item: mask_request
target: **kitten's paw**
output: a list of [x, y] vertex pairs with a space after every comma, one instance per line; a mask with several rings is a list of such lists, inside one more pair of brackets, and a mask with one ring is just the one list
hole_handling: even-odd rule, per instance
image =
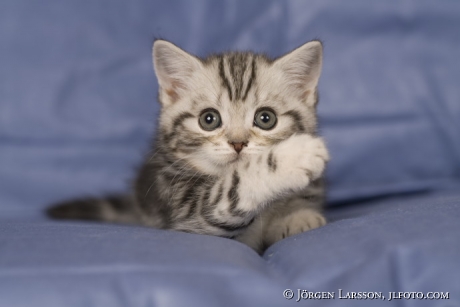
[[[307, 138], [303, 144], [302, 152], [303, 154], [301, 160], [302, 161], [299, 166], [303, 168], [308, 174], [311, 180], [315, 180], [319, 178], [323, 173], [325, 169], [326, 164], [329, 159], [329, 155], [326, 146], [324, 142], [321, 138]], [[299, 141], [303, 141], [302, 139]]]
[[291, 236], [313, 229], [326, 225], [326, 221], [321, 213], [313, 209], [306, 208], [304, 209], [300, 209], [293, 212], [286, 216], [273, 218], [271, 222], [267, 227], [264, 239], [265, 244], [269, 246], [287, 237]]
[[305, 135], [295, 135], [281, 143], [277, 151], [278, 156], [282, 163], [283, 169], [292, 180], [297, 180], [303, 187], [321, 176], [325, 169], [326, 164], [329, 159], [329, 155], [326, 147], [324, 141], [320, 138], [304, 134]]

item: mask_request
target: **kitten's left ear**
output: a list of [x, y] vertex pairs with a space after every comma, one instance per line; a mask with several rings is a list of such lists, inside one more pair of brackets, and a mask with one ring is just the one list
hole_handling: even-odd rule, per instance
[[273, 66], [279, 69], [284, 73], [284, 77], [287, 82], [287, 86], [292, 86], [292, 90], [296, 91], [300, 95], [301, 99], [313, 100], [306, 96], [313, 96], [321, 73], [322, 61], [322, 45], [320, 41], [312, 41], [303, 45], [284, 56], [276, 60], [273, 64]]

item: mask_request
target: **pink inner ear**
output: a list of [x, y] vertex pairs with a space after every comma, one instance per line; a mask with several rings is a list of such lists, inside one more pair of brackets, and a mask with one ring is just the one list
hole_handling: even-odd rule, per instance
[[305, 90], [303, 93], [302, 97], [301, 98], [302, 100], [307, 101], [308, 98], [310, 94], [310, 90]]
[[177, 80], [173, 80], [175, 81], [172, 81], [169, 88], [165, 89], [166, 94], [170, 97], [170, 101], [173, 103], [177, 101], [179, 98], [179, 96], [177, 92], [177, 88], [179, 87], [179, 83]]

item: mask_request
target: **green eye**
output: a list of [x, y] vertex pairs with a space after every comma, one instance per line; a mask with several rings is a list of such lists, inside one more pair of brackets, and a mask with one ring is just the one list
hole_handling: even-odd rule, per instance
[[214, 109], [205, 109], [201, 114], [199, 119], [199, 123], [202, 129], [206, 131], [211, 131], [216, 129], [221, 126], [221, 120], [220, 115], [218, 111]]
[[277, 119], [275, 114], [274, 111], [268, 108], [262, 108], [264, 109], [259, 109], [255, 114], [254, 121], [254, 125], [264, 130], [269, 130], [273, 128], [276, 124], [277, 123]]

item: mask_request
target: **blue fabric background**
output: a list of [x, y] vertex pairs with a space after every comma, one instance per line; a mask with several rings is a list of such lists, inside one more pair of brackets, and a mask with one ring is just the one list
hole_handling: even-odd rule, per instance
[[396, 193], [459, 187], [460, 167], [460, 97], [458, 56], [460, 52], [460, 38], [456, 29], [460, 28], [460, 3], [445, 0], [438, 4], [428, 1], [386, 1], [382, 3], [363, 1], [192, 1], [51, 1], [4, 0], [0, 5], [0, 147], [1, 212], [10, 215], [36, 212], [52, 201], [88, 193], [100, 193], [126, 189], [153, 133], [158, 109], [156, 98], [157, 86], [151, 63], [151, 46], [154, 38], [165, 38], [200, 56], [228, 49], [250, 49], [278, 56], [313, 38], [321, 38], [325, 46], [324, 69], [320, 83], [320, 106], [321, 127], [332, 154], [328, 176], [330, 184], [330, 202], [337, 202]]
[[[2, 0], [0, 4], [0, 306], [292, 306], [296, 302], [283, 300], [281, 293], [286, 287], [336, 292], [339, 287], [351, 291], [451, 291], [451, 299], [447, 301], [412, 300], [393, 302], [372, 302], [372, 306], [460, 306], [460, 237], [460, 64], [460, 1], [371, 1], [229, 0], [225, 1], [77, 0], [60, 1]], [[96, 195], [127, 190], [136, 167], [148, 150], [148, 143], [154, 131], [159, 107], [156, 101], [157, 86], [151, 63], [151, 48], [154, 38], [164, 38], [199, 56], [230, 49], [247, 49], [279, 56], [309, 40], [319, 38], [324, 42], [324, 67], [321, 79], [319, 112], [322, 132], [333, 156], [327, 174], [329, 185], [330, 225], [284, 240], [270, 248], [262, 258], [245, 246], [226, 239], [126, 226], [52, 222], [43, 217], [43, 208], [56, 201], [89, 194]], [[329, 305], [369, 306], [370, 302], [334, 300]], [[322, 305], [323, 301], [308, 301], [309, 306]], [[337, 205], [360, 202], [355, 207]]]

